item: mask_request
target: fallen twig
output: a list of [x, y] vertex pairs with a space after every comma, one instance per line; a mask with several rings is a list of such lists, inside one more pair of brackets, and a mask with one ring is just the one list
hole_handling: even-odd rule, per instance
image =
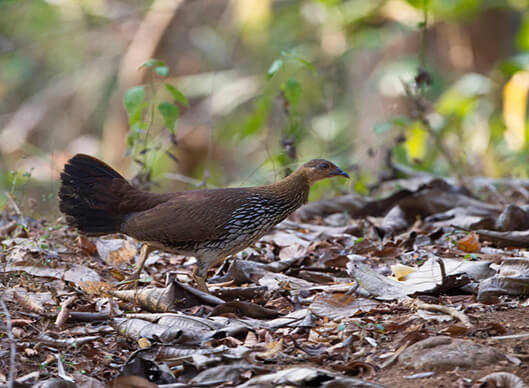
[[66, 346], [73, 346], [74, 344], [78, 346], [82, 345], [82, 344], [96, 340], [100, 338], [100, 336], [90, 336], [70, 338], [66, 339], [61, 339], [55, 338], [43, 333], [38, 337], [38, 341], [47, 345], [55, 346], [59, 347]]
[[17, 224], [17, 222], [13, 220], [13, 221], [10, 222], [6, 224], [2, 227], [0, 227], [0, 236], [6, 236], [10, 234], [16, 228]]
[[9, 373], [8, 388], [13, 388], [15, 383], [16, 359], [16, 348], [15, 339], [12, 332], [12, 325], [11, 316], [7, 307], [3, 299], [0, 296], [0, 304], [2, 308], [3, 312], [5, 316], [5, 323], [7, 335], [9, 339], [10, 347], [10, 364]]
[[13, 197], [12, 193], [8, 192], [4, 192], [5, 195], [18, 216], [22, 217], [22, 213], [15, 200]]
[[62, 328], [66, 322], [69, 316], [69, 305], [73, 303], [76, 299], [78, 297], [74, 296], [71, 296], [63, 302], [61, 303], [60, 307], [61, 309], [56, 319], [55, 324], [57, 328]]
[[489, 337], [488, 340], [503, 340], [516, 339], [525, 338], [529, 337], [529, 333], [520, 333], [522, 334], [507, 335], [503, 336], [499, 336]]
[[390, 357], [383, 363], [379, 366], [382, 369], [387, 367], [393, 363], [399, 356], [409, 345], [409, 341], [407, 341], [397, 349], [391, 357]]
[[452, 307], [440, 305], [432, 304], [428, 304], [416, 299], [415, 304], [417, 308], [426, 310], [439, 312], [447, 314], [462, 322], [465, 327], [469, 328], [473, 326], [468, 317], [463, 313]]

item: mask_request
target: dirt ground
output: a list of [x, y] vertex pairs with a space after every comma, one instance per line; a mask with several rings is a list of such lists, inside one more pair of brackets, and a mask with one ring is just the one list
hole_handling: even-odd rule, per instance
[[[501, 246], [438, 219], [417, 220], [399, 233], [388, 234], [394, 218], [329, 216], [313, 217], [311, 221], [287, 220], [253, 246], [209, 272], [210, 294], [197, 292], [190, 277], [195, 259], [156, 251], [150, 256], [139, 282], [129, 281], [142, 245], [122, 235], [86, 239], [59, 220], [53, 222], [0, 218], [2, 249], [0, 256], [0, 295], [5, 304], [0, 350], [0, 383], [7, 383], [11, 371], [25, 387], [59, 377], [82, 387], [102, 387], [113, 380], [116, 386], [126, 386], [123, 379], [134, 376], [144, 384], [211, 387], [298, 385], [302, 386], [350, 386], [354, 378], [388, 387], [479, 387], [479, 380], [494, 372], [509, 372], [529, 384], [529, 300], [524, 296], [526, 248]], [[437, 336], [444, 336], [495, 349], [501, 357], [483, 366], [475, 365], [442, 367], [441, 363], [415, 369], [405, 366], [402, 356], [417, 344]], [[476, 291], [482, 283], [450, 268], [453, 264], [474, 270], [484, 270], [494, 277], [509, 268], [519, 288], [510, 288], [521, 295], [508, 297], [503, 290], [482, 301]], [[296, 376], [279, 377], [273, 372], [298, 367]], [[404, 265], [409, 274], [397, 280], [394, 264]], [[443, 264], [441, 272], [425, 269], [430, 261]], [[417, 283], [408, 283], [414, 275], [419, 278], [422, 292], [416, 292]], [[16, 350], [15, 365], [10, 365], [13, 344]], [[270, 377], [268, 383], [250, 383]], [[428, 192], [427, 199], [440, 197]], [[508, 238], [518, 238], [515, 232]]]

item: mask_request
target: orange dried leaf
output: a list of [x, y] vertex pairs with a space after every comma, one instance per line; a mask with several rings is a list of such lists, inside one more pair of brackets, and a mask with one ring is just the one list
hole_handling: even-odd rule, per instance
[[80, 235], [77, 241], [81, 249], [91, 256], [93, 256], [97, 255], [97, 248], [95, 243], [86, 237], [82, 235]]
[[455, 325], [455, 324], [447, 327], [440, 332], [445, 333], [446, 333], [451, 336], [462, 336], [467, 334], [468, 332], [468, 328], [464, 326], [460, 325]]
[[119, 281], [123, 281], [125, 279], [125, 275], [123, 273], [116, 269], [113, 269], [109, 272], [111, 272], [111, 276], [115, 279]]
[[108, 296], [108, 292], [112, 289], [112, 285], [108, 283], [101, 281], [84, 281], [79, 283], [80, 288], [89, 295]]
[[480, 246], [478, 234], [474, 232], [471, 232], [466, 236], [457, 241], [457, 245], [458, 249], [468, 253], [479, 252], [481, 248]]
[[274, 341], [265, 345], [265, 347], [268, 349], [264, 352], [256, 354], [256, 358], [257, 357], [263, 360], [270, 360], [275, 358], [283, 349], [283, 340], [282, 337], [279, 341]]
[[144, 336], [137, 341], [140, 348], [141, 349], [143, 349], [148, 348], [152, 346], [151, 342], [146, 338]]

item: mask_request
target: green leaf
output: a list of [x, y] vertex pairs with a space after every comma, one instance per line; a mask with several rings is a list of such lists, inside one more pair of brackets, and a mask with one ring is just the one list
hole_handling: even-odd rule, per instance
[[294, 56], [293, 59], [294, 59], [305, 66], [307, 68], [313, 72], [313, 73], [318, 74], [318, 72], [315, 66], [310, 62], [300, 57]]
[[128, 148], [132, 148], [134, 145], [135, 141], [135, 137], [133, 133], [129, 132], [126, 137], [126, 143]]
[[158, 109], [162, 116], [164, 120], [166, 127], [174, 134], [176, 122], [179, 117], [179, 110], [177, 106], [173, 104], [166, 101], [163, 101], [158, 105]]
[[138, 69], [140, 69], [143, 67], [152, 68], [156, 66], [165, 66], [165, 64], [163, 61], [155, 59], [150, 59], [139, 66]]
[[396, 116], [391, 119], [392, 124], [399, 127], [404, 128], [408, 127], [411, 123], [410, 119], [407, 116], [401, 115], [397, 116]]
[[141, 277], [138, 281], [141, 283], [149, 283], [153, 281], [153, 278], [150, 276], [143, 276], [145, 277]]
[[269, 68], [267, 74], [267, 78], [270, 79], [282, 68], [284, 64], [284, 60], [281, 58], [279, 58], [274, 61]]
[[164, 77], [168, 76], [169, 72], [169, 68], [166, 66], [158, 66], [154, 68], [154, 72], [155, 72], [159, 75]]
[[300, 100], [302, 92], [302, 87], [300, 83], [295, 80], [291, 78], [287, 81], [281, 84], [281, 90], [284, 94], [289, 103], [294, 106], [297, 105]]
[[389, 122], [382, 122], [384, 123], [379, 123], [375, 125], [374, 130], [375, 133], [378, 134], [382, 134], [389, 131], [393, 128], [393, 123]]
[[508, 58], [502, 63], [500, 63], [500, 68], [506, 76], [511, 76], [515, 73], [529, 68], [529, 53], [520, 53]]
[[189, 106], [188, 100], [185, 95], [172, 85], [167, 83], [165, 85], [166, 88], [171, 94], [174, 99], [182, 104], [187, 107]]
[[520, 51], [528, 51], [529, 49], [529, 13], [526, 13], [525, 17], [519, 30], [516, 37], [516, 42], [518, 47]]
[[253, 112], [249, 114], [242, 120], [242, 124], [237, 123], [237, 130], [239, 135], [241, 139], [256, 134], [263, 126], [268, 119], [270, 110], [271, 100], [269, 96], [264, 95], [259, 97], [254, 104]]
[[140, 105], [136, 106], [136, 108], [128, 115], [129, 125], [131, 128], [138, 124], [143, 123], [143, 110], [148, 106], [147, 103], [141, 103]]
[[145, 90], [143, 86], [136, 86], [128, 89], [125, 93], [123, 100], [125, 108], [129, 115], [133, 115], [142, 104], [145, 97]]

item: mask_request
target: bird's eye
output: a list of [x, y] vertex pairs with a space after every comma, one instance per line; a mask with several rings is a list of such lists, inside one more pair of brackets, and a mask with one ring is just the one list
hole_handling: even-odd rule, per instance
[[320, 168], [324, 169], [328, 169], [329, 168], [329, 164], [325, 163], [321, 163], [323, 164], [320, 164]]

